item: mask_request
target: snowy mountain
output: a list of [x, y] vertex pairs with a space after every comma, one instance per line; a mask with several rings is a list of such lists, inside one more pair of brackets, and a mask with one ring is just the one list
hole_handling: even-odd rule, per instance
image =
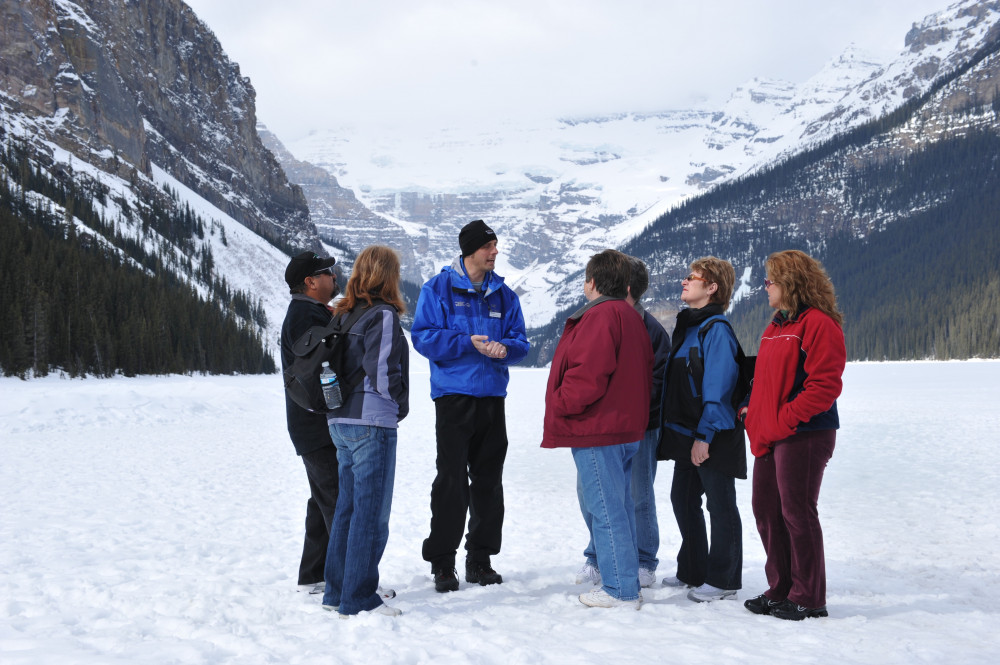
[[[180, 0], [147, 3], [122, 0], [0, 0], [4, 39], [0, 53], [0, 141], [25, 157], [20, 167], [0, 167], [0, 177], [16, 198], [34, 201], [86, 237], [85, 245], [104, 247], [158, 278], [179, 278], [205, 300], [216, 300], [225, 309], [232, 290], [239, 290], [266, 311], [271, 330], [262, 330], [269, 340], [283, 316], [288, 291], [281, 278], [290, 251], [322, 247], [300, 187], [289, 182], [279, 162], [263, 145], [257, 131], [254, 88], [228, 58], [210, 29]], [[28, 185], [26, 175], [36, 171], [53, 186], [71, 185], [84, 193], [104, 224], [88, 223], [73, 215], [72, 206], [59, 203], [43, 184]]]
[[[315, 132], [288, 144], [289, 154], [326, 170], [378, 217], [359, 233], [350, 220], [314, 218], [321, 233], [329, 233], [359, 247], [377, 240], [398, 246], [408, 258], [408, 276], [427, 278], [454, 257], [458, 229], [471, 218], [485, 218], [499, 234], [502, 251], [497, 269], [520, 293], [530, 325], [542, 325], [579, 295], [579, 285], [563, 285], [596, 250], [622, 244], [667, 211], [721, 183], [732, 181], [881, 116], [927, 90], [936, 78], [962, 64], [993, 38], [1000, 15], [1000, 3], [965, 0], [921, 20], [901, 40], [905, 47], [890, 62], [880, 62], [851, 46], [803, 84], [756, 79], [737, 89], [722, 108], [667, 111], [654, 114], [621, 113], [615, 116], [510, 122], [491, 127], [455, 127], [422, 133], [390, 127], [353, 126]], [[305, 188], [312, 209], [323, 199]]]

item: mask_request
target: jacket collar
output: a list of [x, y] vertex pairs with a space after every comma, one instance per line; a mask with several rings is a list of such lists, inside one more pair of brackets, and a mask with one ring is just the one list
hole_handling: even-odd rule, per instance
[[[463, 291], [472, 292], [477, 292], [467, 274], [461, 255], [453, 261], [451, 265], [442, 269], [442, 272], [450, 272], [450, 279], [452, 288]], [[483, 281], [483, 295], [486, 296], [499, 289], [504, 282], [503, 278], [495, 273], [495, 271], [487, 271], [484, 276]]]
[[812, 306], [804, 305], [801, 309], [794, 313], [785, 314], [782, 310], [778, 310], [775, 314], [772, 320], [773, 324], [780, 326], [786, 323], [793, 322], [797, 322], [805, 313], [811, 309]]
[[304, 294], [298, 293], [293, 293], [291, 299], [291, 300], [296, 301], [301, 301], [313, 304], [321, 305], [328, 308], [326, 304], [319, 301], [311, 297]]
[[580, 319], [588, 311], [595, 306], [602, 303], [614, 300], [623, 300], [625, 299], [606, 296], [603, 295], [587, 303], [571, 315], [568, 319], [576, 321]]
[[703, 322], [709, 318], [718, 315], [722, 315], [724, 311], [721, 305], [712, 303], [701, 308], [691, 308], [683, 309], [678, 313], [675, 328], [671, 336], [672, 342], [672, 351], [679, 349], [685, 338], [686, 332], [689, 328], [695, 327], [696, 328], [700, 327]]

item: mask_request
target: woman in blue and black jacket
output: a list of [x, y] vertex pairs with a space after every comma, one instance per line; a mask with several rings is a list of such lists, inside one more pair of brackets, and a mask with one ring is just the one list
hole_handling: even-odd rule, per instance
[[[681, 298], [689, 307], [678, 313], [665, 382], [662, 438], [659, 458], [676, 460], [671, 489], [671, 502], [682, 538], [676, 576], [664, 579], [663, 586], [692, 587], [687, 598], [699, 602], [734, 598], [742, 585], [742, 524], [736, 503], [735, 478], [746, 478], [746, 456], [742, 428], [735, 427], [735, 411], [731, 401], [739, 376], [739, 367], [736, 359], [738, 344], [732, 329], [723, 313], [731, 298], [736, 273], [728, 261], [706, 256], [691, 263], [689, 276], [683, 280]], [[702, 495], [706, 496], [711, 523], [711, 546], [708, 539], [702, 505]]]

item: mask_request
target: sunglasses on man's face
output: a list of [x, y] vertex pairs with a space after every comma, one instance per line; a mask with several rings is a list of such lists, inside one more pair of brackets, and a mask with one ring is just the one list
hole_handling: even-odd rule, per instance
[[336, 277], [334, 271], [332, 267], [331, 267], [325, 268], [315, 272], [310, 276], [328, 275]]

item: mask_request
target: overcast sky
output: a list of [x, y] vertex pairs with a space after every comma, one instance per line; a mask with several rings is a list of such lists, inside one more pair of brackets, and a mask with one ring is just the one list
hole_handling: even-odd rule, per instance
[[311, 130], [377, 119], [443, 125], [460, 118], [489, 121], [505, 117], [567, 115], [688, 108], [702, 102], [722, 103], [737, 86], [756, 76], [801, 83], [852, 44], [878, 55], [894, 54], [904, 48], [904, 38], [913, 23], [952, 4], [952, 0], [272, 0], [187, 0], [256, 87], [258, 117], [286, 142]]

